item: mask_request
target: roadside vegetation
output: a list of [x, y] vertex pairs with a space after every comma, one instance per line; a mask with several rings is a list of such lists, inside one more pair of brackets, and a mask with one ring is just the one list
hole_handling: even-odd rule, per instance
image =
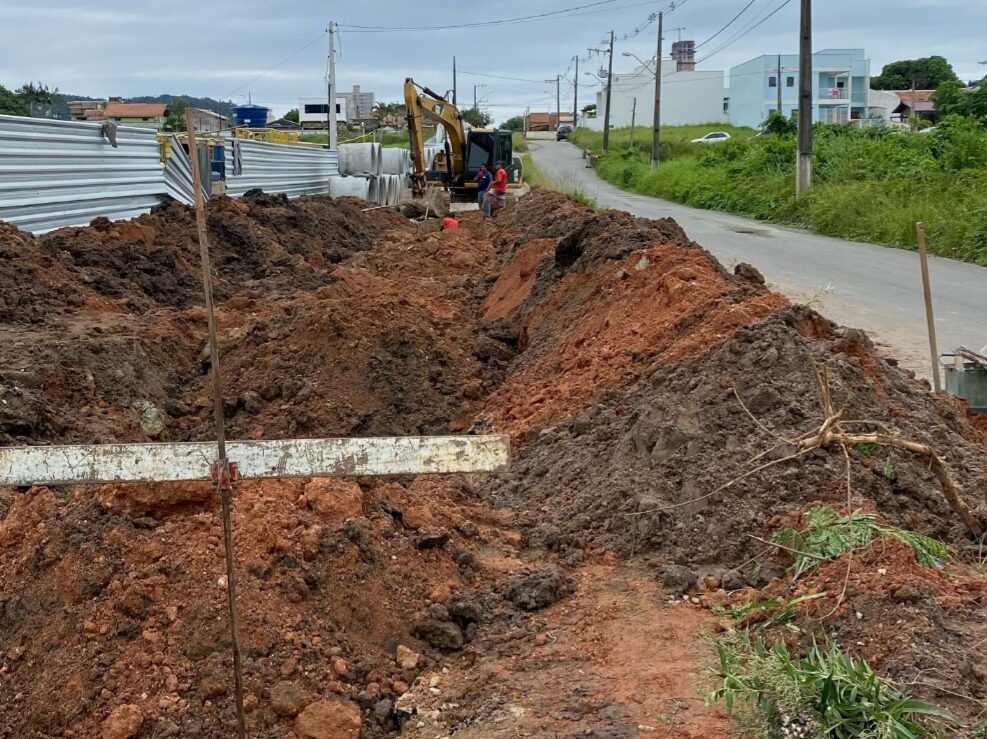
[[[930, 251], [939, 255], [987, 265], [987, 130], [978, 119], [951, 114], [933, 130], [915, 133], [885, 128], [857, 129], [842, 125], [816, 125], [814, 148], [814, 186], [806, 197], [796, 200], [794, 186], [796, 135], [784, 119], [769, 121], [765, 135], [755, 136], [751, 130], [718, 125], [662, 128], [661, 167], [655, 172], [650, 167], [650, 128], [637, 127], [631, 147], [629, 129], [612, 130], [609, 154], [598, 160], [596, 167], [602, 178], [625, 189], [702, 208], [732, 212], [760, 219], [806, 228], [825, 235], [914, 249], [916, 221], [924, 221]], [[579, 128], [570, 138], [576, 145], [600, 153], [602, 133]], [[729, 131], [732, 139], [719, 144], [690, 144], [690, 140], [715, 130]]]
[[553, 179], [540, 170], [533, 161], [531, 155], [523, 152], [520, 156], [522, 165], [522, 172], [524, 181], [533, 187], [540, 187], [557, 191], [569, 196], [582, 205], [596, 211], [599, 206], [595, 200], [587, 195], [572, 182], [564, 182]]

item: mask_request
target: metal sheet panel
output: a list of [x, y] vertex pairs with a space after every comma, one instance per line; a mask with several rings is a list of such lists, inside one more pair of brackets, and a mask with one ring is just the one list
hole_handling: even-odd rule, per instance
[[49, 120], [0, 115], [0, 219], [35, 233], [43, 233], [60, 227], [85, 225], [99, 215], [115, 220], [131, 218], [148, 211], [168, 193], [159, 154], [156, 131], [124, 127], [117, 128], [117, 148], [101, 137], [99, 123]]
[[[171, 197], [184, 204], [190, 205], [194, 204], [194, 197], [192, 172], [189, 157], [177, 136], [172, 136], [169, 158], [164, 167], [164, 178], [168, 193]], [[205, 187], [203, 187], [203, 197], [206, 201], [209, 195]]]
[[237, 177], [232, 176], [233, 157], [232, 142], [226, 143], [227, 194], [236, 197], [254, 188], [259, 188], [270, 194], [285, 193], [290, 199], [307, 194], [328, 194], [329, 177], [338, 176], [338, 152], [319, 148], [241, 140], [242, 174]]

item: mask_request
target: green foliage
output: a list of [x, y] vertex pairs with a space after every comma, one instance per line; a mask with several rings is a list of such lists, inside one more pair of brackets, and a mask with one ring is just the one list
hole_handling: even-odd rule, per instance
[[472, 107], [461, 111], [462, 120], [477, 128], [484, 128], [490, 125], [493, 120], [493, 116], [487, 112], [476, 107]]
[[776, 110], [772, 110], [769, 114], [764, 123], [762, 129], [765, 134], [786, 135], [793, 135], [797, 133], [797, 122], [792, 117], [786, 116]]
[[29, 114], [28, 105], [24, 99], [16, 93], [1, 85], [0, 86], [0, 114], [11, 115], [25, 116]]
[[747, 634], [733, 634], [713, 641], [720, 662], [714, 673], [722, 685], [706, 696], [707, 703], [723, 703], [726, 709], [741, 725], [742, 730], [759, 737], [831, 737], [835, 739], [913, 739], [928, 732], [917, 720], [919, 716], [930, 716], [955, 725], [957, 721], [949, 713], [935, 706], [912, 699], [903, 691], [882, 680], [864, 659], [846, 654], [834, 645], [823, 647], [815, 645], [803, 656], [792, 654], [780, 641], [769, 647], [760, 639], [753, 642]]
[[903, 542], [912, 548], [919, 563], [925, 566], [932, 566], [937, 560], [948, 557], [948, 550], [944, 544], [918, 533], [881, 524], [874, 515], [858, 511], [842, 516], [830, 507], [822, 506], [808, 510], [804, 515], [804, 529], [786, 528], [777, 532], [772, 540], [794, 554], [795, 560], [793, 565], [796, 577], [824, 561], [837, 558], [845, 552], [867, 546], [876, 538], [892, 538]]
[[513, 132], [524, 132], [524, 120], [523, 116], [515, 116], [503, 122], [500, 126], [501, 129], [509, 130]]
[[557, 191], [567, 195], [583, 206], [593, 210], [598, 210], [599, 206], [595, 200], [587, 195], [577, 186], [571, 183], [561, 182], [545, 175], [534, 163], [530, 154], [521, 154], [522, 170], [524, 181], [533, 187], [540, 187]]
[[885, 65], [880, 76], [871, 78], [871, 88], [879, 90], [901, 90], [910, 88], [914, 85], [916, 89], [935, 89], [946, 82], [958, 79], [951, 66], [943, 56], [931, 56], [924, 58], [898, 61]]
[[51, 105], [62, 101], [57, 87], [51, 88], [39, 81], [38, 83], [31, 82], [25, 83], [15, 92], [30, 105], [32, 103], [38, 103]]
[[139, 96], [127, 98], [124, 102], [137, 103], [163, 103], [171, 107], [175, 105], [177, 101], [183, 101], [184, 106], [213, 111], [230, 119], [234, 105], [231, 101], [221, 101], [206, 97], [198, 97], [186, 95], [178, 95], [164, 94], [156, 96]]
[[284, 116], [283, 116], [285, 120], [291, 121], [297, 123], [300, 121], [300, 115], [299, 110], [297, 108], [287, 111]]
[[529, 150], [526, 138], [523, 133], [515, 132], [512, 135], [512, 149], [515, 154], [526, 152]]
[[[609, 154], [596, 162], [597, 173], [605, 180], [632, 191], [685, 203], [696, 207], [734, 212], [765, 220], [786, 223], [836, 237], [915, 248], [915, 222], [924, 220], [930, 250], [941, 256], [987, 264], [987, 166], [984, 162], [987, 132], [974, 118], [948, 118], [932, 132], [914, 133], [888, 128], [857, 129], [846, 125], [815, 125], [814, 186], [804, 198], [794, 198], [795, 138], [792, 134], [752, 136], [751, 130], [714, 126], [663, 127], [661, 164], [657, 172], [649, 167], [650, 133], [645, 127], [635, 130], [634, 147], [629, 146], [629, 128], [612, 130]], [[602, 133], [578, 128], [570, 137], [574, 144], [600, 152]], [[716, 145], [693, 145], [688, 141], [719, 128], [731, 132], [732, 140]]]

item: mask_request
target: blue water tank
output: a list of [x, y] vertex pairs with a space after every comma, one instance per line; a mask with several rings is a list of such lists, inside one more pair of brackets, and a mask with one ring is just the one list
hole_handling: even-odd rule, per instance
[[262, 128], [266, 127], [270, 108], [256, 105], [242, 105], [233, 108], [234, 126], [244, 126], [252, 128]]

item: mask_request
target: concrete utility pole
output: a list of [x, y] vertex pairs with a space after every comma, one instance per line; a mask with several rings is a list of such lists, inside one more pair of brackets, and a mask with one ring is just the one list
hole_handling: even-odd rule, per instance
[[636, 105], [637, 99], [635, 96], [632, 100], [632, 112], [630, 133], [629, 140], [629, 148], [633, 150], [634, 134], [635, 125], [636, 121]]
[[652, 169], [659, 167], [660, 149], [661, 103], [661, 90], [663, 37], [663, 12], [658, 12], [657, 50], [655, 74], [655, 89], [653, 122], [651, 164]]
[[606, 95], [605, 113], [603, 133], [602, 151], [605, 155], [608, 151], [609, 144], [612, 80], [612, 71], [614, 36], [614, 31], [611, 30], [608, 54], [609, 56]]
[[456, 58], [457, 57], [453, 56], [453, 89], [452, 102], [454, 105], [458, 105], [457, 92], [457, 79]]
[[337, 122], [337, 116], [335, 99], [336, 95], [335, 60], [334, 43], [334, 23], [330, 20], [328, 30], [329, 53], [328, 66], [328, 90], [327, 141], [329, 151], [338, 149]]
[[813, 148], [812, 131], [812, 62], [811, 39], [811, 0], [801, 0], [799, 67], [798, 143], [796, 192], [797, 196], [805, 194], [812, 185], [812, 152]]
[[574, 56], [575, 64], [574, 91], [573, 108], [573, 129], [577, 128], [578, 120], [578, 86], [579, 64], [579, 55]]
[[473, 84], [473, 108], [476, 109], [478, 108], [477, 95], [477, 89], [480, 88], [486, 87], [486, 84]]
[[777, 60], [777, 105], [776, 110], [780, 115], [782, 112], [782, 72], [781, 55], [778, 53]]
[[557, 74], [556, 81], [556, 96], [557, 100], [556, 123], [556, 128], [561, 125], [561, 113], [560, 90], [560, 85], [561, 75]]

